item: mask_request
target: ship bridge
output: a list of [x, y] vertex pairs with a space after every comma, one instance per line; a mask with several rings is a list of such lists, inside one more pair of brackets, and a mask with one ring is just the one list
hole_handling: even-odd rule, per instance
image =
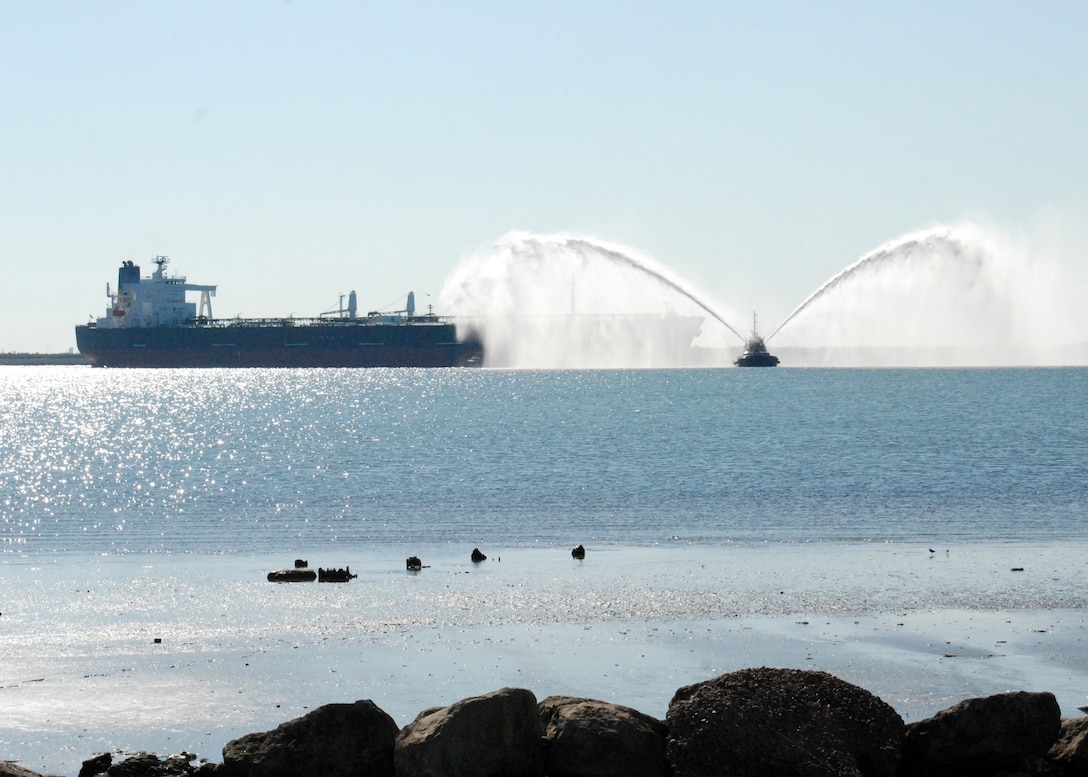
[[[130, 261], [123, 262], [119, 270], [116, 293], [107, 284], [107, 296], [110, 301], [105, 317], [97, 319], [96, 326], [104, 328], [119, 328], [165, 326], [185, 324], [197, 319], [213, 319], [211, 297], [215, 297], [216, 285], [189, 284], [184, 276], [169, 276], [165, 269], [170, 259], [165, 256], [156, 256], [153, 261], [158, 266], [151, 276], [141, 278], [139, 266]], [[199, 308], [196, 303], [187, 301], [187, 292], [200, 293]]]

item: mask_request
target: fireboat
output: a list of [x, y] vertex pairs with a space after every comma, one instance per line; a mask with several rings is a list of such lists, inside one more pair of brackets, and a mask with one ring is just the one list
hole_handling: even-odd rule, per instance
[[755, 313], [753, 315], [753, 325], [752, 332], [746, 343], [744, 351], [734, 363], [738, 367], [776, 367], [779, 363], [779, 358], [769, 353], [762, 337], [758, 333]]

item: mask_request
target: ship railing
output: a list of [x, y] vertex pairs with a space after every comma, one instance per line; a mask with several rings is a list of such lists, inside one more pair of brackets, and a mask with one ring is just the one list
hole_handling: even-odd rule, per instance
[[356, 326], [364, 324], [392, 326], [403, 324], [445, 324], [454, 323], [452, 318], [429, 314], [410, 317], [401, 317], [398, 321], [382, 320], [375, 320], [369, 317], [332, 317], [241, 318], [241, 317], [223, 319], [197, 318], [191, 319], [187, 322], [188, 326], [214, 328], [236, 327], [275, 328], [316, 326], [325, 328], [340, 326]]

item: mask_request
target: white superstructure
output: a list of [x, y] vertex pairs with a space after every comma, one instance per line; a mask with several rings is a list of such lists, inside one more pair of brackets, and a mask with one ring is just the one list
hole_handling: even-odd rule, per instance
[[[118, 284], [115, 292], [107, 285], [107, 295], [110, 301], [105, 318], [97, 318], [96, 325], [100, 328], [124, 328], [181, 325], [197, 319], [212, 319], [211, 297], [215, 296], [216, 286], [189, 284], [184, 276], [168, 276], [164, 270], [169, 260], [167, 256], [156, 256], [153, 261], [158, 267], [150, 277], [141, 278], [139, 266], [130, 261], [124, 262], [118, 273]], [[198, 312], [197, 303], [187, 301], [186, 292], [196, 292], [200, 294]]]

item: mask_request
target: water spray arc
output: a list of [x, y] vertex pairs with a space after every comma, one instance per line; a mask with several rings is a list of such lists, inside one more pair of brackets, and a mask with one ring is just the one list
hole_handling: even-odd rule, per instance
[[[788, 351], [787, 362], [796, 366], [998, 366], [1088, 363], [1088, 327], [1080, 313], [1083, 270], [1047, 245], [1041, 253], [1023, 238], [967, 222], [910, 233], [881, 245], [839, 271], [803, 300], [766, 338], [761, 339], [753, 321], [753, 334], [747, 339], [684, 280], [639, 251], [575, 235], [547, 235], [513, 232], [466, 258], [444, 284], [439, 307], [483, 340], [489, 366], [508, 368], [619, 368], [721, 366], [736, 336], [746, 347], [741, 356], [768, 341]], [[704, 333], [699, 328], [710, 318], [723, 326]]]
[[948, 252], [955, 258], [964, 262], [974, 264], [976, 268], [981, 265], [981, 257], [966, 250], [963, 239], [950, 228], [942, 228], [935, 231], [910, 235], [879, 247], [844, 269], [827, 281], [811, 294], [767, 337], [768, 341], [810, 306], [835, 289], [856, 277], [884, 266], [898, 263], [915, 254], [929, 255], [941, 252]]
[[[715, 359], [715, 347], [705, 343], [745, 338], [689, 284], [647, 256], [624, 246], [570, 234], [545, 235], [514, 231], [500, 238], [488, 247], [465, 258], [446, 281], [440, 295], [440, 308], [455, 316], [466, 332], [471, 329], [484, 344], [487, 365], [505, 368], [643, 368], [695, 366]], [[722, 325], [704, 333], [700, 329], [710, 319]], [[698, 337], [704, 337], [702, 345], [693, 344]]]
[[617, 250], [579, 238], [567, 238], [567, 244], [571, 247], [586, 251], [590, 250], [622, 266], [626, 266], [648, 275], [657, 281], [684, 296], [724, 326], [729, 331], [743, 342], [747, 339], [738, 332], [707, 304], [677, 282], [672, 280], [635, 259]]

